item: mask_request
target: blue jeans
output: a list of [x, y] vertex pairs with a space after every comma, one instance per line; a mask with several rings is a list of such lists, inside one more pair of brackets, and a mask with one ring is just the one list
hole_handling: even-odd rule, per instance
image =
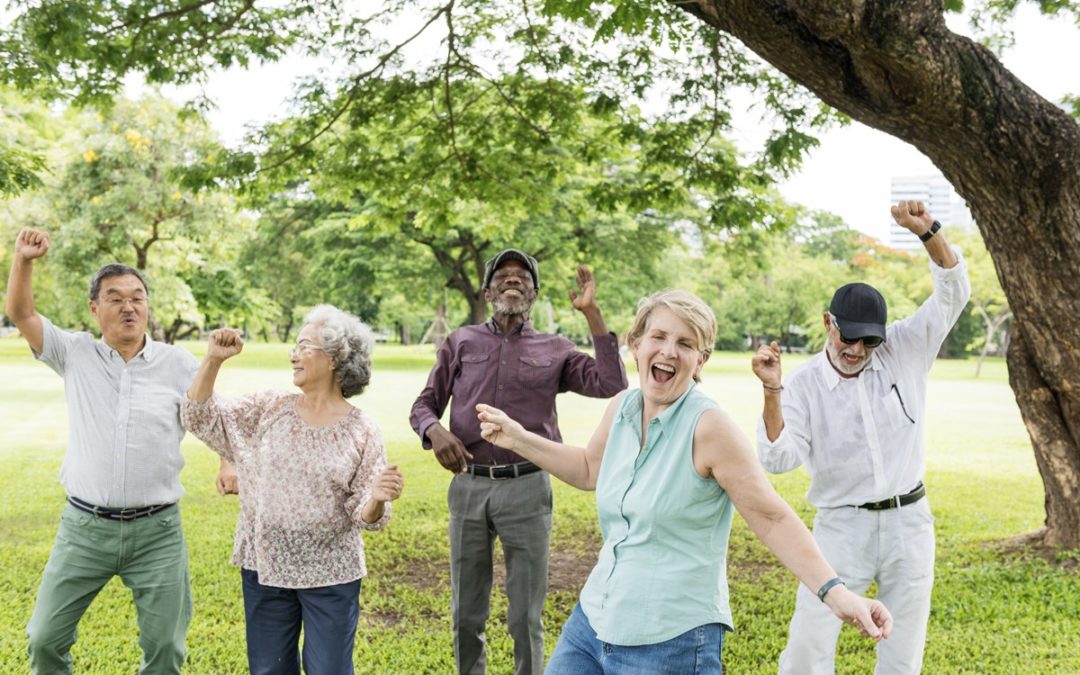
[[716, 623], [699, 626], [669, 640], [655, 644], [635, 646], [619, 646], [600, 641], [578, 604], [574, 609], [563, 629], [555, 649], [545, 671], [545, 675], [657, 675], [668, 673], [675, 675], [717, 675], [722, 673], [721, 654], [725, 629], [722, 624]]
[[359, 614], [360, 580], [324, 587], [293, 589], [261, 585], [256, 571], [241, 569], [244, 600], [249, 668], [252, 675], [299, 675], [301, 660], [298, 643], [302, 626], [304, 631], [303, 670], [309, 675], [345, 675], [353, 673], [353, 651]]

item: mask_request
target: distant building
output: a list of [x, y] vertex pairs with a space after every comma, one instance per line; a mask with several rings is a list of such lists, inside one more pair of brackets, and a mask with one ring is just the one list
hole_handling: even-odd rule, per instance
[[[891, 204], [904, 200], [922, 200], [936, 219], [944, 225], [958, 227], [966, 230], [973, 227], [974, 220], [964, 201], [956, 193], [949, 182], [940, 174], [918, 176], [894, 177], [891, 182]], [[888, 245], [895, 249], [909, 251], [921, 251], [922, 243], [907, 230], [890, 219]]]

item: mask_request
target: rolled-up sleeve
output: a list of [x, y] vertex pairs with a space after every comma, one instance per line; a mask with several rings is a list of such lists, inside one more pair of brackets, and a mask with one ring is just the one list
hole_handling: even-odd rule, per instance
[[31, 350], [35, 359], [42, 361], [58, 374], [63, 376], [65, 371], [67, 355], [73, 344], [80, 339], [90, 339], [87, 333], [75, 333], [59, 329], [46, 317], [40, 316], [43, 332], [42, 352], [38, 353]]
[[951, 268], [944, 268], [931, 261], [929, 266], [934, 283], [934, 290], [931, 295], [914, 314], [890, 327], [889, 341], [894, 341], [898, 357], [902, 359], [919, 359], [924, 369], [928, 371], [932, 365], [943, 342], [963, 311], [971, 297], [971, 285], [968, 276], [966, 262], [957, 246], [952, 248], [959, 262]]
[[610, 398], [627, 388], [628, 384], [626, 370], [619, 352], [617, 337], [611, 332], [605, 335], [592, 336], [595, 358], [572, 347], [563, 367], [560, 382], [560, 391], [571, 391], [586, 396], [598, 398]]
[[[764, 418], [759, 418], [757, 429], [757, 450], [759, 459], [764, 468], [771, 473], [782, 473], [793, 470], [802, 464], [810, 449], [810, 439], [808, 431], [808, 411], [800, 403], [797, 398], [789, 393], [784, 398], [782, 405], [784, 426], [777, 438], [773, 441], [769, 441]], [[790, 390], [790, 382], [786, 387]]]

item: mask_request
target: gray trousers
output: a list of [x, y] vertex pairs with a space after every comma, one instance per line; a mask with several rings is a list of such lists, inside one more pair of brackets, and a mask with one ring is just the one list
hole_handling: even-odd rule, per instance
[[501, 541], [506, 567], [506, 593], [509, 603], [507, 621], [509, 632], [514, 642], [515, 675], [541, 675], [544, 663], [542, 612], [546, 595], [552, 500], [549, 475], [545, 471], [502, 480], [459, 474], [452, 479], [449, 492], [452, 611], [455, 658], [459, 674], [483, 675], [486, 671], [485, 628], [489, 613], [493, 573], [493, 546], [496, 536]]

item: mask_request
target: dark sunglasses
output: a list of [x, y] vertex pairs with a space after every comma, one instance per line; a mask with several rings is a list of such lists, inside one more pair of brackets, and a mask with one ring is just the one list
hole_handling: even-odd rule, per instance
[[877, 336], [867, 336], [860, 338], [851, 339], [846, 337], [841, 333], [840, 334], [841, 341], [845, 344], [855, 344], [861, 340], [866, 348], [875, 348], [879, 346], [884, 342], [884, 338]]

